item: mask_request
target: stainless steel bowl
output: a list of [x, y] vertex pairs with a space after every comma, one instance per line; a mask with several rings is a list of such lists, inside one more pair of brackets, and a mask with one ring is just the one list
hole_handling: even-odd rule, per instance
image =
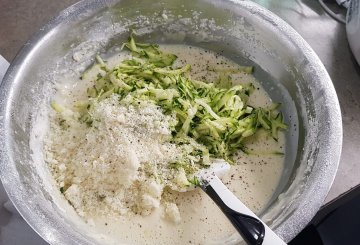
[[[41, 154], [41, 144], [46, 128], [46, 114], [50, 98], [53, 93], [53, 82], [67, 76], [77, 76], [83, 67], [89, 64], [89, 60], [95, 53], [100, 52], [106, 55], [115, 51], [128, 35], [130, 29], [136, 29], [141, 38], [155, 42], [186, 43], [217, 51], [238, 62], [255, 65], [255, 75], [262, 83], [274, 100], [284, 103], [282, 109], [291, 128], [287, 133], [286, 166], [281, 181], [269, 205], [260, 214], [285, 241], [291, 240], [310, 220], [321, 206], [333, 181], [338, 165], [342, 142], [342, 130], [340, 109], [336, 94], [330, 79], [324, 67], [312, 49], [291, 27], [275, 15], [252, 2], [242, 1], [199, 0], [183, 1], [164, 0], [157, 2], [142, 0], [103, 1], [93, 0], [84, 0], [65, 10], [36, 34], [23, 48], [12, 63], [3, 81], [0, 91], [0, 148], [1, 158], [0, 173], [3, 184], [10, 198], [25, 220], [50, 244], [101, 244], [101, 235], [97, 234], [76, 216], [67, 203], [61, 199], [59, 191], [54, 186]], [[75, 52], [78, 56], [80, 62], [75, 62], [72, 58]]]

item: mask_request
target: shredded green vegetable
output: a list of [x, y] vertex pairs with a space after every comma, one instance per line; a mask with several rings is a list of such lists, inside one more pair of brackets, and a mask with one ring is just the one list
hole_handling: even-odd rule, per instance
[[[92, 87], [87, 90], [88, 101], [78, 103], [77, 107], [82, 114], [81, 121], [91, 125], [92, 119], [89, 113], [94, 102], [103, 100], [115, 93], [119, 95], [120, 100], [128, 100], [131, 104], [136, 105], [144, 100], [152, 101], [161, 108], [164, 114], [176, 113], [177, 123], [172, 129], [172, 142], [180, 145], [184, 144], [191, 145], [193, 149], [190, 153], [190, 158], [199, 159], [201, 166], [207, 167], [211, 163], [210, 158], [221, 158], [231, 163], [234, 153], [244, 148], [244, 139], [253, 135], [261, 128], [269, 132], [274, 139], [278, 140], [278, 130], [288, 128], [284, 122], [282, 114], [277, 112], [278, 104], [274, 104], [271, 108], [253, 108], [247, 104], [248, 99], [254, 88], [252, 84], [246, 86], [238, 85], [233, 86], [230, 74], [239, 72], [252, 73], [253, 67], [244, 67], [234, 70], [218, 70], [219, 79], [215, 81], [198, 81], [191, 78], [189, 74], [191, 67], [187, 65], [175, 69], [173, 65], [176, 59], [176, 55], [162, 52], [157, 45], [137, 43], [132, 34], [127, 42], [122, 45], [131, 52], [132, 58], [124, 60], [112, 70], [108, 69], [100, 56], [96, 56], [96, 62], [105, 73], [99, 74]], [[173, 168], [182, 168], [189, 174], [196, 169], [186, 160], [170, 163]], [[62, 111], [61, 107], [56, 104], [51, 104], [56, 111]], [[194, 178], [188, 181], [194, 185], [198, 184]]]

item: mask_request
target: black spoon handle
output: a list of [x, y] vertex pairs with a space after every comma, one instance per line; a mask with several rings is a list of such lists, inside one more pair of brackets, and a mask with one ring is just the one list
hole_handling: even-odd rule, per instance
[[247, 215], [237, 212], [226, 205], [212, 187], [213, 186], [209, 185], [205, 189], [205, 191], [219, 207], [231, 222], [247, 243], [253, 245], [261, 245], [263, 242], [265, 234], [265, 228], [263, 224], [257, 219]]
[[210, 181], [206, 182], [202, 187], [202, 188], [212, 199], [219, 207], [227, 217], [246, 242], [251, 245], [262, 245], [260, 244], [268, 245], [287, 244], [278, 237], [278, 236], [249, 209], [231, 192], [226, 187], [217, 176], [213, 176]]

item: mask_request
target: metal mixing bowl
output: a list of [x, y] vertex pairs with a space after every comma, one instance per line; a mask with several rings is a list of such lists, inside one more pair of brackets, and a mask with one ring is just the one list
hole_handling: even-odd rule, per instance
[[[53, 83], [64, 77], [77, 76], [89, 63], [94, 54], [100, 52], [105, 56], [115, 52], [128, 35], [130, 29], [136, 29], [142, 40], [164, 43], [184, 43], [206, 48], [220, 53], [242, 64], [255, 65], [255, 74], [272, 98], [283, 103], [282, 110], [290, 127], [287, 133], [286, 166], [280, 183], [267, 207], [260, 214], [285, 241], [291, 240], [310, 220], [320, 207], [333, 181], [338, 165], [342, 142], [342, 130], [340, 109], [335, 91], [326, 70], [312, 49], [290, 26], [273, 14], [254, 3], [245, 1], [198, 0], [180, 1], [165, 0], [158, 2], [139, 0], [108, 1], [84, 0], [65, 10], [36, 34], [23, 48], [12, 63], [1, 85], [0, 94], [0, 148], [1, 158], [0, 173], [3, 184], [10, 198], [25, 220], [50, 244], [100, 244], [101, 236], [92, 230], [78, 218], [68, 218], [75, 215], [67, 203], [60, 198], [60, 192], [54, 186], [41, 154], [41, 144], [46, 128], [46, 114], [50, 98], [53, 93]], [[79, 56], [80, 62], [73, 61], [74, 52]]]

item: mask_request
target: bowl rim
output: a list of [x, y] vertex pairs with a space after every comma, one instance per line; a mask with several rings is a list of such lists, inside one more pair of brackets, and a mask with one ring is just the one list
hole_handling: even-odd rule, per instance
[[[294, 43], [293, 44], [302, 49], [307, 60], [309, 60], [315, 71], [315, 78], [321, 87], [326, 87], [325, 93], [326, 101], [331, 104], [331, 110], [326, 110], [322, 111], [323, 117], [328, 124], [326, 128], [319, 128], [319, 133], [326, 134], [324, 146], [319, 149], [321, 155], [328, 157], [318, 160], [309, 176], [314, 181], [301, 193], [305, 197], [310, 197], [301, 202], [298, 207], [285, 222], [279, 225], [275, 230], [284, 240], [288, 242], [306, 226], [320, 208], [327, 195], [334, 180], [340, 159], [342, 143], [342, 124], [340, 108], [335, 89], [329, 76], [324, 66], [314, 51], [306, 41], [287, 23], [275, 14], [256, 3], [250, 1], [232, 0], [227, 0], [242, 8], [257, 15], [265, 21], [273, 24], [276, 29]], [[74, 19], [79, 12], [86, 11], [92, 14], [112, 4], [115, 0], [83, 0], [67, 8], [50, 21], [25, 44], [10, 65], [0, 86], [0, 177], [9, 198], [26, 222], [44, 239], [51, 244], [60, 244], [67, 231], [64, 230], [60, 227], [55, 234], [48, 234], [47, 226], [51, 224], [47, 219], [43, 223], [39, 222], [39, 217], [33, 215], [24, 204], [23, 197], [16, 196], [12, 190], [22, 183], [16, 183], [7, 177], [7, 173], [12, 172], [16, 170], [14, 161], [9, 153], [8, 143], [10, 139], [8, 130], [12, 93], [12, 88], [16, 87], [19, 75], [29, 59], [46, 40], [52, 34], [52, 30], [64, 23]], [[77, 244], [85, 241], [91, 244], [83, 235], [73, 242]], [[322, 179], [314, 178], [319, 174], [323, 175]]]

